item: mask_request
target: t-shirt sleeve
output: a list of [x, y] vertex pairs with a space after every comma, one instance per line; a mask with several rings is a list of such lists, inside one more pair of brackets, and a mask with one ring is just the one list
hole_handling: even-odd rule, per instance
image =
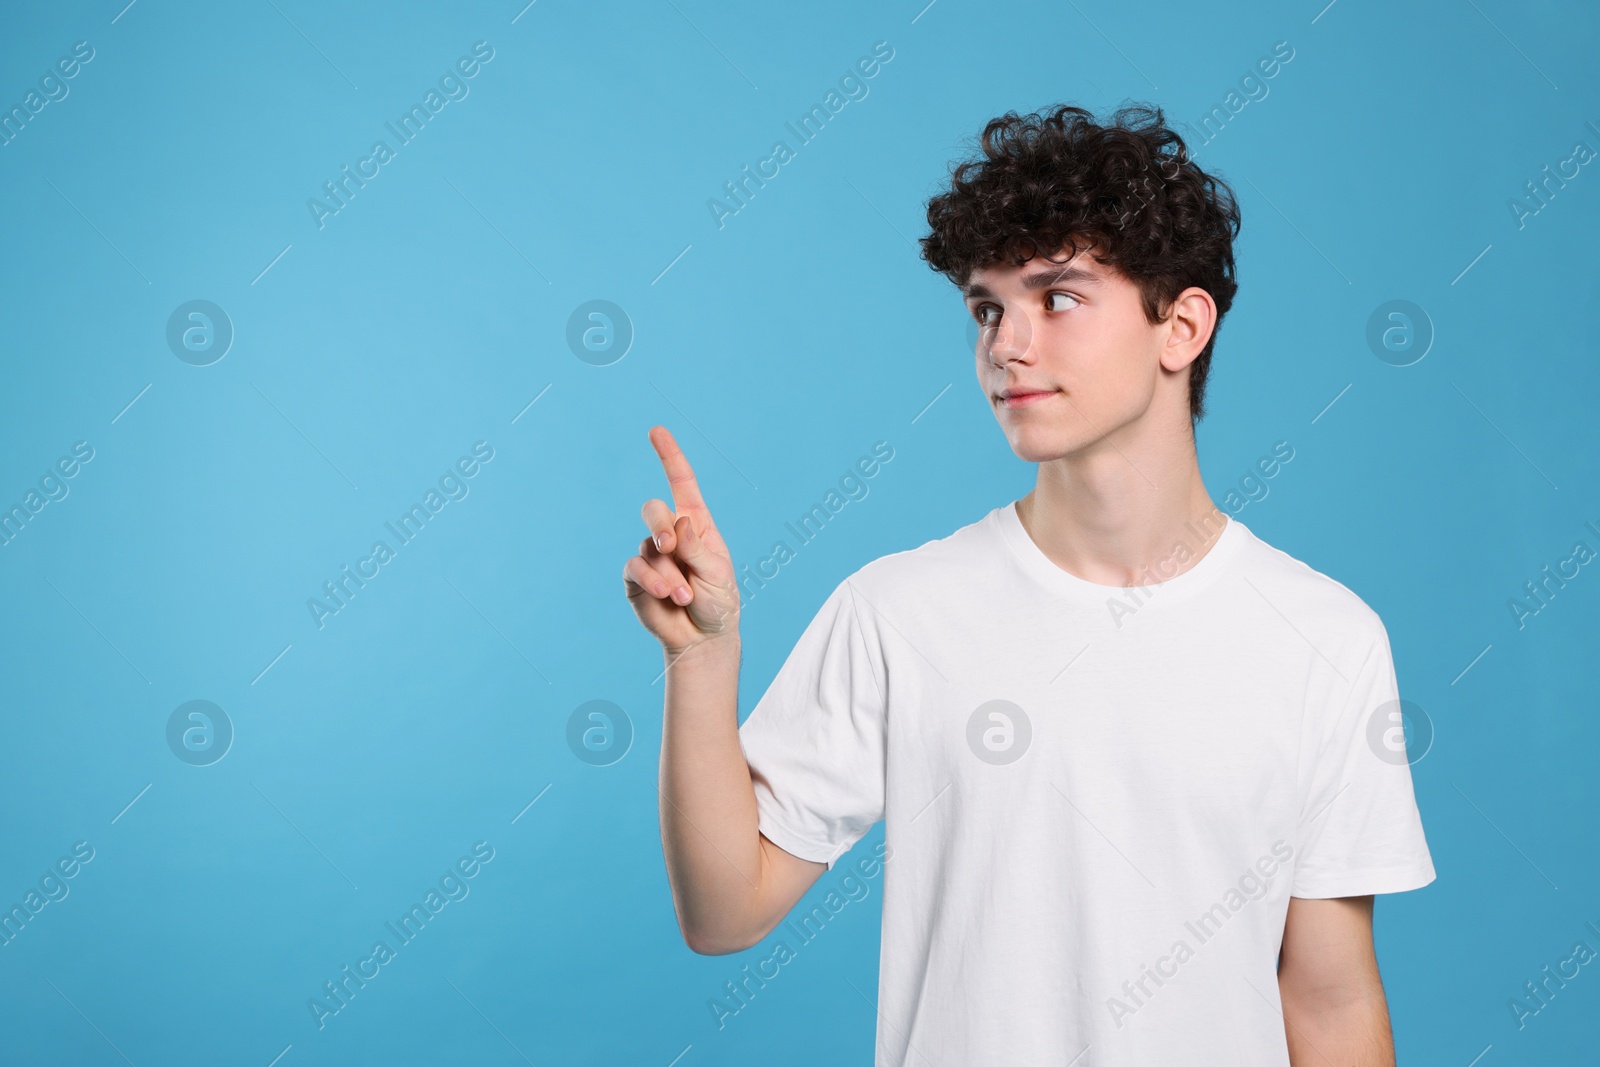
[[760, 831], [778, 846], [798, 857], [832, 866], [884, 816], [885, 702], [880, 677], [882, 658], [875, 631], [862, 626], [859, 602], [847, 578], [826, 599], [739, 730], [756, 797]]
[[1305, 898], [1324, 898], [1400, 892], [1425, 886], [1436, 878], [1415, 798], [1401, 724], [1397, 683], [1387, 631], [1378, 622], [1376, 636], [1343, 697], [1317, 727], [1314, 713], [1309, 719], [1306, 783], [1298, 826], [1299, 848], [1290, 895]]

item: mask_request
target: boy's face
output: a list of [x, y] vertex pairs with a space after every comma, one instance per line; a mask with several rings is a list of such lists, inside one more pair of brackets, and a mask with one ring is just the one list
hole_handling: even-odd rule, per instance
[[980, 326], [975, 354], [977, 378], [1014, 452], [1025, 461], [1042, 462], [1084, 452], [1146, 414], [1156, 398], [1166, 326], [1147, 323], [1137, 287], [1127, 277], [1095, 261], [1087, 249], [1066, 263], [1052, 263], [1037, 255], [1019, 268], [1006, 262], [974, 272], [963, 289], [966, 306]]

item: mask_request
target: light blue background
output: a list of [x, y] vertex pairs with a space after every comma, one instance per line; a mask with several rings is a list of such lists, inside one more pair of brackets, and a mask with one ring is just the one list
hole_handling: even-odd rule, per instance
[[[1593, 11], [1487, 0], [1412, 6], [969, 3], [722, 5], [695, 0], [608, 4], [212, 4], [98, 2], [10, 7], [0, 16], [0, 104], [9, 110], [80, 39], [95, 56], [0, 153], [1, 503], [11, 507], [80, 439], [95, 456], [0, 554], [6, 620], [0, 902], [9, 908], [79, 839], [96, 855], [0, 954], [0, 1060], [19, 1063], [815, 1064], [871, 1061], [881, 878], [720, 1030], [707, 1003], [757, 957], [696, 957], [680, 941], [661, 857], [656, 796], [662, 656], [622, 597], [621, 567], [644, 535], [639, 506], [668, 491], [645, 431], [664, 423], [686, 448], [738, 566], [752, 563], [881, 439], [895, 457], [745, 610], [742, 714], [747, 713], [830, 588], [865, 561], [945, 535], [1031, 487], [976, 389], [959, 300], [916, 255], [927, 198], [992, 115], [1074, 101], [1103, 114], [1125, 99], [1154, 102], [1193, 127], [1281, 40], [1296, 54], [1195, 156], [1235, 187], [1243, 210], [1238, 299], [1220, 332], [1199, 459], [1216, 500], [1281, 439], [1296, 456], [1237, 517], [1264, 539], [1350, 586], [1385, 619], [1404, 696], [1428, 711], [1438, 738], [1412, 772], [1439, 880], [1377, 904], [1378, 947], [1402, 1064], [1578, 1063], [1595, 1056], [1600, 980], [1592, 963], [1519, 1031], [1507, 1003], [1600, 925], [1595, 644], [1600, 578], [1591, 564], [1520, 630], [1507, 602], [1581, 540], [1600, 549], [1594, 326], [1599, 173], [1590, 163], [1520, 228], [1508, 203], [1581, 140], [1600, 150]], [[305, 604], [480, 439], [495, 459], [344, 609], [318, 629]], [[478, 840], [496, 850], [469, 888], [319, 1031], [306, 1005]], [[322, 229], [305, 206], [480, 39], [495, 58]], [[759, 158], [879, 40], [895, 54], [825, 129], [719, 230], [706, 203]], [[619, 304], [637, 332], [626, 358], [604, 367], [578, 360], [564, 339], [572, 310], [595, 298]], [[193, 298], [223, 306], [237, 334], [225, 359], [191, 367], [166, 347], [168, 315]], [[220, 763], [187, 766], [164, 740], [172, 709], [198, 698], [225, 708], [237, 735]], [[1391, 298], [1424, 307], [1437, 337], [1421, 362], [1395, 368], [1367, 348], [1367, 318]], [[613, 700], [632, 718], [633, 747], [610, 767], [582, 763], [564, 740], [573, 708]]]

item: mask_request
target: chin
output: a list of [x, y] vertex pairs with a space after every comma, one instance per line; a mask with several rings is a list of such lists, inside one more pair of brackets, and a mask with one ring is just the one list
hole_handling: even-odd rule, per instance
[[1041, 463], [1089, 453], [1103, 447], [1107, 439], [1126, 433], [1127, 428], [1149, 414], [1149, 407], [1087, 405], [1087, 412], [1075, 406], [1069, 411], [1050, 413], [1050, 418], [1041, 418], [1042, 411], [1021, 418], [1013, 413], [997, 412], [999, 423], [1014, 453], [1025, 462]]
[[1062, 458], [1076, 452], [1089, 443], [1062, 432], [1039, 432], [1033, 428], [1016, 434], [1010, 438], [1009, 443], [1017, 457], [1025, 462], [1040, 463]]

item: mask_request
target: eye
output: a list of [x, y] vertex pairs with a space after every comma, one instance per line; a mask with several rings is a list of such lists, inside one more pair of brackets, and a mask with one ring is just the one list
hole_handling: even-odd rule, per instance
[[985, 316], [988, 311], [992, 310], [998, 312], [999, 309], [994, 305], [990, 304], [981, 304], [973, 309], [973, 314], [977, 322], [981, 325], [993, 325]]
[[[1047, 295], [1047, 301], [1059, 297], [1073, 301], [1075, 307], [1080, 301], [1076, 297], [1069, 293], [1058, 291], [1053, 291]], [[1058, 308], [1052, 307], [1051, 310], [1069, 310], [1069, 308]]]

